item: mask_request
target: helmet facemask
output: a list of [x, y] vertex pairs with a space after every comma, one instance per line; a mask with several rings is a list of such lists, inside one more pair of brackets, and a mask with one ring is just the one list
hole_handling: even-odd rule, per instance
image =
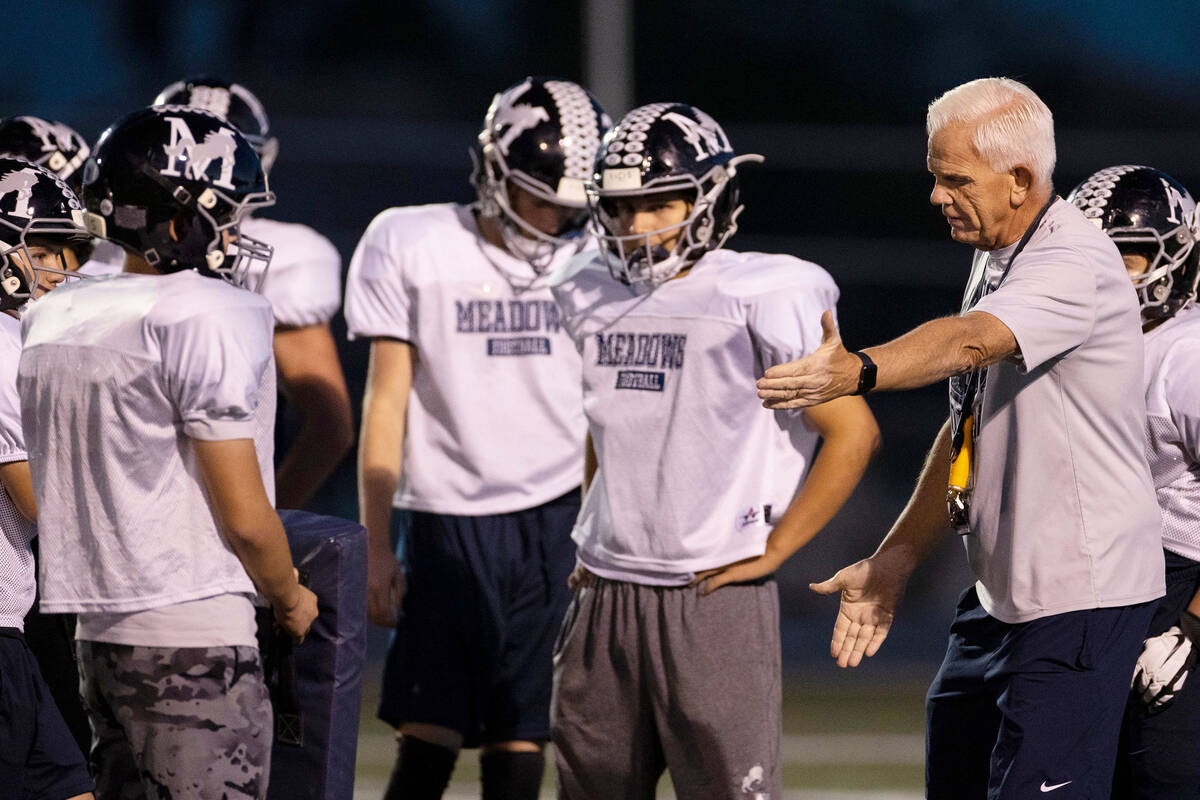
[[[73, 225], [57, 218], [32, 218], [26, 225], [19, 227], [0, 217], [0, 226], [16, 233], [14, 244], [8, 244], [9, 236], [0, 234], [0, 310], [10, 310], [19, 308], [39, 295], [38, 288], [43, 282], [43, 275], [57, 275], [65, 279], [81, 279], [87, 276], [67, 268], [63, 251], [76, 244], [86, 244], [88, 237], [83, 227], [82, 211], [72, 210]], [[43, 246], [50, 251], [45, 258], [34, 257], [30, 249]], [[56, 282], [47, 280], [48, 285]], [[76, 270], [79, 265], [77, 256]]]
[[[1151, 227], [1124, 227], [1111, 229], [1107, 232], [1122, 253], [1138, 253], [1147, 256], [1148, 264], [1146, 271], [1131, 278], [1137, 295], [1143, 318], [1147, 321], [1171, 317], [1195, 297], [1197, 280], [1200, 275], [1196, 262], [1200, 251], [1195, 252], [1196, 234], [1185, 222], [1165, 235]], [[1190, 285], [1176, 285], [1179, 279]]]
[[[547, 271], [560, 247], [580, 243], [579, 234], [585, 226], [587, 213], [581, 180], [578, 204], [566, 201], [543, 183], [522, 170], [510, 169], [499, 149], [485, 140], [490, 138], [486, 131], [480, 135], [482, 146], [479, 151], [472, 149], [472, 156], [476, 161], [472, 182], [477, 190], [479, 214], [495, 220], [506, 249], [513, 255], [525, 261], [540, 275]], [[509, 188], [509, 182], [538, 199], [564, 207], [579, 209], [576, 217], [557, 233], [550, 234], [540, 230], [521, 217], [514, 208]]]
[[[633, 190], [606, 190], [589, 181], [587, 188], [593, 235], [599, 240], [601, 257], [615, 279], [629, 285], [640, 285], [655, 288], [688, 268], [709, 250], [719, 249], [737, 229], [737, 219], [743, 209], [740, 204], [736, 175], [737, 163], [743, 160], [762, 160], [758, 155], [745, 155], [715, 167], [701, 178], [686, 174], [659, 179]], [[668, 193], [681, 195], [690, 206], [687, 217], [678, 223], [645, 233], [622, 234], [612, 201], [622, 197], [646, 197]], [[668, 241], [677, 236], [670, 251], [654, 241]], [[717, 222], [722, 219], [729, 220], [722, 229]]]

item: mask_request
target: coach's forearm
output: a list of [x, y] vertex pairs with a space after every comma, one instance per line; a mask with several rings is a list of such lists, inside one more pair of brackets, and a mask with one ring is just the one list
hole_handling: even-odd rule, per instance
[[971, 312], [964, 316], [932, 320], [885, 344], [863, 350], [877, 365], [876, 390], [903, 390], [921, 387], [998, 362], [1017, 353], [1017, 343], [1010, 330], [997, 318], [984, 312]]
[[948, 420], [943, 426], [928, 454], [916, 487], [908, 503], [878, 548], [877, 553], [889, 552], [901, 556], [913, 569], [945, 535], [950, 528], [946, 497], [950, 466], [949, 454], [951, 439], [950, 425]]

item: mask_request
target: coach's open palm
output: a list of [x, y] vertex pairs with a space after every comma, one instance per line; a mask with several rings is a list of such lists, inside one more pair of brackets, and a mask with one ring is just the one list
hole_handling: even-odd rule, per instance
[[876, 653], [888, 634], [895, 610], [903, 596], [909, 573], [890, 564], [886, 555], [878, 554], [841, 569], [833, 578], [821, 583], [810, 584], [810, 589], [824, 595], [841, 592], [841, 603], [831, 642], [831, 655], [837, 659], [839, 667], [857, 667], [865, 654], [868, 658]]

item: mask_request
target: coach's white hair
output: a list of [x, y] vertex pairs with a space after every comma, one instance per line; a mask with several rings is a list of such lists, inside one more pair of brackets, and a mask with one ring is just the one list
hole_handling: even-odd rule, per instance
[[1001, 77], [977, 79], [955, 87], [930, 103], [927, 114], [927, 133], [929, 138], [948, 125], [965, 124], [975, 125], [972, 141], [978, 153], [996, 172], [1003, 172], [1024, 163], [1033, 173], [1036, 182], [1050, 185], [1056, 157], [1052, 114], [1046, 105], [1030, 88], [1015, 80]]

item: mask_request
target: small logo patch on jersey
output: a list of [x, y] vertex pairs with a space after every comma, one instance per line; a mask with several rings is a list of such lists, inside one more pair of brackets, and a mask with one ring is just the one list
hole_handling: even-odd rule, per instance
[[549, 339], [545, 337], [511, 337], [509, 338], [488, 338], [487, 343], [487, 351], [489, 356], [551, 355], [551, 344]]
[[626, 370], [620, 370], [617, 374], [615, 389], [624, 389], [663, 392], [665, 384], [665, 374], [661, 372]]
[[772, 504], [764, 504], [766, 505], [749, 507], [738, 514], [736, 522], [736, 529], [740, 531], [748, 527], [763, 524], [772, 525], [774, 521], [771, 516], [772, 508]]

